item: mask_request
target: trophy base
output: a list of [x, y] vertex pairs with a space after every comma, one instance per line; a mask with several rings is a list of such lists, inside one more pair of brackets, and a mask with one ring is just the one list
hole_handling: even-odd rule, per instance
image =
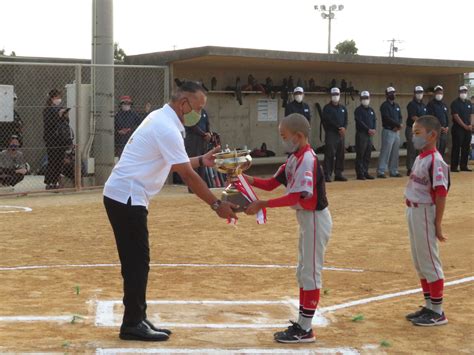
[[223, 201], [226, 201], [235, 204], [239, 206], [239, 208], [233, 210], [236, 212], [244, 212], [246, 207], [251, 203], [242, 195], [242, 193], [235, 189], [231, 188], [223, 191], [221, 197]]

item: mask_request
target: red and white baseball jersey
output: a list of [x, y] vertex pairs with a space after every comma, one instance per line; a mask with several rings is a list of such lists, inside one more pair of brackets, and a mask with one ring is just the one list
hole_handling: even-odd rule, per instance
[[423, 152], [418, 155], [413, 165], [412, 170], [405, 192], [406, 199], [414, 203], [429, 204], [434, 203], [435, 195], [438, 191], [442, 194], [446, 194], [449, 188], [450, 184], [449, 167], [444, 161], [440, 153], [435, 149], [429, 151]]

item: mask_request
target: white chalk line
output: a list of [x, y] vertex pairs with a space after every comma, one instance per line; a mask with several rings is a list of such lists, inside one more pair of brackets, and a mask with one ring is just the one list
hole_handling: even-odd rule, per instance
[[[271, 264], [216, 264], [194, 263], [154, 263], [149, 265], [152, 267], [161, 267], [165, 268], [178, 267], [203, 268], [233, 268], [276, 269], [294, 269], [297, 267], [293, 265]], [[110, 263], [106, 264], [102, 263], [103, 264], [68, 264], [46, 265], [32, 265], [4, 267], [0, 267], [0, 271], [32, 270], [39, 269], [51, 269], [74, 268], [83, 268], [120, 267], [120, 263]], [[328, 267], [323, 267], [324, 270], [331, 271], [351, 272], [360, 273], [364, 272], [364, 269], [350, 268]]]
[[62, 316], [0, 316], [0, 322], [60, 322], [58, 323], [71, 322], [75, 316], [71, 315], [64, 315]]
[[12, 213], [27, 212], [31, 212], [32, 210], [32, 209], [28, 207], [18, 206], [0, 205], [0, 214]]
[[170, 354], [195, 354], [226, 355], [249, 354], [294, 354], [305, 355], [328, 354], [356, 355], [360, 353], [355, 349], [347, 347], [338, 347], [334, 348], [313, 348], [309, 349], [271, 348], [248, 348], [236, 349], [194, 348], [114, 348], [96, 348], [96, 354], [101, 355], [124, 353], [137, 353]]

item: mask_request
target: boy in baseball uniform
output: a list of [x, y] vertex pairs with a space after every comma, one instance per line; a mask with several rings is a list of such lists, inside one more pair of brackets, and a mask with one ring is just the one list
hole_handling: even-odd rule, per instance
[[441, 224], [446, 202], [446, 198], [450, 184], [449, 168], [436, 148], [436, 143], [441, 131], [440, 121], [434, 116], [425, 115], [418, 118], [413, 125], [413, 135], [412, 139], [415, 149], [420, 151], [413, 165], [405, 193], [407, 207], [406, 211], [413, 263], [420, 279], [426, 305], [419, 310], [406, 316], [415, 326], [434, 326], [446, 324], [448, 321], [443, 311], [442, 303], [443, 299], [444, 277], [438, 246], [438, 241], [442, 242], [447, 239], [443, 234]]
[[258, 200], [250, 204], [246, 210], [246, 214], [255, 214], [262, 208], [290, 207], [296, 210], [296, 215], [299, 226], [298, 264], [296, 275], [300, 290], [300, 297], [299, 318], [284, 331], [275, 333], [274, 337], [277, 342], [286, 343], [305, 343], [314, 342], [315, 338], [312, 328], [312, 320], [318, 304], [322, 285], [321, 276], [325, 250], [332, 230], [332, 219], [328, 208], [328, 202], [326, 197], [324, 173], [316, 155], [308, 143], [310, 126], [306, 118], [299, 114], [291, 114], [282, 120], [279, 127], [280, 134], [286, 151], [291, 154], [285, 164], [281, 166], [273, 177], [269, 179], [262, 179], [254, 177], [246, 176], [251, 185], [264, 190], [270, 191], [282, 184], [286, 186], [286, 192], [284, 196], [266, 201]]

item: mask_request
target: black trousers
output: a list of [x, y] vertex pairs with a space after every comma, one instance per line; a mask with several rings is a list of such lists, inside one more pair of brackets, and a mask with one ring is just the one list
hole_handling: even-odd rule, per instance
[[58, 183], [64, 162], [66, 147], [47, 147], [47, 153], [48, 161], [45, 174], [44, 183], [48, 185], [50, 184], [54, 184]]
[[461, 169], [467, 168], [468, 162], [468, 158], [470, 146], [471, 138], [471, 132], [455, 126], [452, 129], [452, 143], [451, 166], [452, 169], [457, 169], [459, 164]]
[[339, 133], [331, 131], [325, 131], [325, 145], [324, 162], [325, 174], [327, 178], [331, 177], [334, 170], [336, 176], [341, 176], [344, 169], [345, 148], [344, 141], [344, 137], [341, 137]]
[[104, 196], [104, 204], [108, 217], [113, 229], [121, 265], [121, 272], [123, 280], [123, 289], [124, 295], [123, 300], [124, 308], [123, 325], [130, 326], [134, 326], [146, 318], [146, 293], [150, 259], [147, 220], [148, 210], [143, 206], [131, 206], [131, 198], [126, 205]]
[[371, 157], [372, 147], [372, 140], [370, 136], [365, 132], [361, 132], [357, 131], [356, 134], [356, 147], [355, 145], [356, 152], [356, 156], [355, 165], [356, 175], [359, 177], [363, 177], [368, 175], [368, 171]]
[[441, 133], [439, 138], [437, 142], [437, 149], [443, 157], [444, 158], [445, 153], [447, 145], [448, 139], [448, 135], [445, 133]]
[[418, 154], [417, 150], [414, 147], [412, 140], [413, 133], [412, 131], [412, 127], [408, 126], [407, 126], [405, 130], [406, 144], [407, 148], [406, 165], [408, 171], [411, 171], [412, 168], [415, 160]]
[[14, 186], [20, 182], [24, 179], [24, 175], [16, 173], [4, 174], [1, 171], [3, 169], [0, 169], [0, 181], [0, 185], [9, 186]]

